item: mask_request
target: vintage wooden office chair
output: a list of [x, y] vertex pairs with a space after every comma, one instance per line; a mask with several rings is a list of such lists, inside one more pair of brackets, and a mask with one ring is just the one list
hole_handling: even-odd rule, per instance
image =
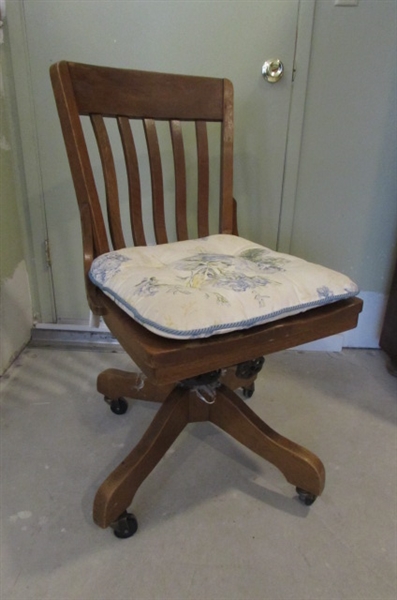
[[[188, 422], [210, 421], [263, 458], [274, 464], [297, 489], [300, 500], [309, 506], [324, 489], [325, 472], [321, 461], [311, 452], [276, 433], [256, 415], [234, 390], [241, 388], [247, 398], [253, 393], [254, 381], [264, 362], [262, 356], [354, 328], [362, 307], [355, 285], [343, 275], [269, 250], [238, 237], [233, 189], [233, 91], [231, 82], [225, 79], [173, 75], [61, 62], [51, 67], [51, 78], [81, 216], [85, 277], [88, 302], [94, 314], [100, 316], [143, 374], [109, 369], [99, 374], [96, 385], [116, 413], [126, 412], [126, 397], [163, 403], [140, 442], [99, 488], [94, 503], [94, 520], [101, 528], [112, 526], [117, 537], [129, 537], [137, 530], [136, 518], [127, 511], [137, 490]], [[169, 242], [166, 224], [170, 214], [164, 205], [164, 180], [156, 122], [168, 122], [173, 155], [176, 234], [177, 241]], [[209, 235], [209, 173], [211, 163], [206, 123], [220, 123], [220, 152], [219, 235]], [[142, 193], [139, 172], [142, 160], [134, 142], [132, 119], [142, 122], [149, 159], [154, 237], [157, 245], [147, 245], [143, 214], [149, 201]], [[183, 135], [186, 127], [194, 127], [197, 144], [197, 234], [189, 239], [187, 172]], [[117, 168], [121, 167], [112, 154], [111, 140], [119, 128], [129, 190], [130, 233], [119, 208]], [[85, 139], [87, 128], [80, 120], [91, 121], [102, 165], [106, 202], [101, 203]], [[127, 235], [134, 240], [126, 244]]]

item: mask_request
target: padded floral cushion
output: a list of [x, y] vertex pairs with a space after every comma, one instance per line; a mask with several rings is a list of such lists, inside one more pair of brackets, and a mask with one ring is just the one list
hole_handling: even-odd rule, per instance
[[275, 252], [237, 236], [221, 234], [198, 239], [154, 246], [128, 248], [108, 253], [93, 260], [89, 278], [135, 320], [148, 329], [164, 337], [181, 339], [200, 338], [250, 327], [271, 321], [358, 294], [358, 288], [348, 277], [326, 268], [289, 255]]

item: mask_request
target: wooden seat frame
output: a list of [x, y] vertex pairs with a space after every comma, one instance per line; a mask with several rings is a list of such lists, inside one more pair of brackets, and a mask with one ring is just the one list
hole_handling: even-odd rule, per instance
[[[157, 243], [167, 243], [162, 166], [156, 126], [156, 120], [169, 122], [175, 169], [175, 212], [177, 240], [188, 239], [186, 172], [182, 127], [184, 121], [195, 122], [198, 161], [197, 224], [198, 237], [209, 235], [209, 172], [210, 164], [206, 121], [221, 123], [220, 161], [219, 232], [237, 235], [236, 203], [233, 197], [233, 89], [230, 80], [146, 72], [87, 65], [62, 61], [50, 67], [51, 78], [81, 216], [85, 279], [88, 302], [94, 314], [101, 315], [110, 330], [142, 372], [141, 374], [110, 369], [98, 374], [97, 390], [111, 400], [125, 397], [160, 402], [161, 406], [140, 442], [100, 486], [94, 501], [94, 522], [104, 528], [116, 523], [131, 504], [136, 491], [188, 423], [208, 420], [278, 468], [290, 483], [300, 489], [308, 504], [323, 491], [325, 479], [324, 465], [313, 453], [276, 433], [253, 412], [234, 390], [240, 387], [252, 389], [257, 373], [240, 376], [238, 365], [266, 355], [355, 328], [363, 302], [356, 298], [341, 301], [265, 325], [204, 339], [181, 341], [160, 337], [142, 327], [90, 282], [88, 272], [94, 258], [112, 249], [125, 247], [122, 220], [120, 214], [116, 168], [104, 118], [116, 119], [120, 133], [127, 173], [132, 237], [136, 246], [146, 245], [137, 154], [130, 124], [131, 119], [141, 120], [144, 128], [150, 165], [154, 232]], [[82, 115], [90, 118], [98, 145], [106, 192], [106, 211], [102, 211], [81, 121]], [[214, 385], [201, 385], [198, 376], [218, 371]]]

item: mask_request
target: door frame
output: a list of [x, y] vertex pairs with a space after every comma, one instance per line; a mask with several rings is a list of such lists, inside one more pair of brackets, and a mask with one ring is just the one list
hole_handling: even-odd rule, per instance
[[22, 226], [27, 235], [30, 252], [26, 259], [32, 297], [33, 315], [35, 322], [56, 322], [56, 316], [53, 282], [50, 262], [47, 258], [46, 243], [48, 236], [38, 142], [29, 59], [29, 52], [26, 29], [24, 0], [17, 2], [12, 2], [7, 5], [7, 28], [8, 38], [4, 41], [10, 45], [11, 68], [16, 99], [16, 105], [19, 122], [15, 129], [19, 129], [14, 137], [17, 145], [16, 153], [22, 157], [20, 172], [24, 179], [22, 186], [26, 192], [19, 198], [21, 204], [19, 210], [23, 220]]
[[293, 227], [299, 171], [301, 147], [303, 132], [307, 88], [310, 69], [311, 49], [315, 15], [316, 0], [299, 0], [297, 30], [293, 75], [293, 82], [291, 94], [287, 131], [287, 137], [284, 162], [284, 170], [276, 251], [289, 253], [290, 249]]
[[[51, 263], [47, 242], [48, 234], [36, 123], [29, 60], [29, 50], [26, 29], [24, 0], [10, 3], [7, 12], [11, 61], [16, 95], [16, 102], [20, 126], [19, 134], [23, 167], [27, 192], [21, 199], [20, 211], [24, 219], [32, 255], [27, 260], [32, 292], [33, 309], [36, 322], [44, 324], [56, 323], [57, 319]], [[287, 130], [282, 188], [277, 240], [277, 250], [288, 253], [292, 234], [304, 117], [306, 93], [309, 74], [312, 36], [315, 13], [316, 0], [299, 0], [293, 74]]]

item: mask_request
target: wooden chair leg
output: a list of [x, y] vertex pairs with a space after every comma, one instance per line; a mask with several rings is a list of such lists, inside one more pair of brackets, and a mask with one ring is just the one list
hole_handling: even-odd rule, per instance
[[93, 514], [95, 523], [104, 528], [117, 521], [130, 505], [138, 488], [158, 463], [175, 440], [189, 422], [208, 420], [222, 429], [248, 448], [277, 467], [284, 475], [289, 483], [299, 488], [303, 494], [307, 493], [316, 497], [323, 491], [325, 480], [325, 469], [320, 459], [308, 450], [280, 435], [263, 422], [232, 390], [222, 384], [216, 390], [215, 402], [211, 404], [205, 403], [193, 392], [182, 387], [175, 387], [164, 401], [143, 437], [122, 463], [109, 475], [99, 488], [95, 498]]
[[140, 485], [158, 463], [189, 421], [189, 391], [181, 388], [175, 388], [161, 406], [146, 432], [140, 441], [126, 458], [107, 478], [98, 490], [94, 502], [93, 516], [96, 524], [103, 528], [107, 527], [116, 520], [126, 509], [130, 505], [135, 494]]
[[156, 386], [147, 379], [143, 373], [136, 373], [110, 368], [100, 373], [97, 378], [97, 388], [98, 392], [111, 399], [115, 400], [122, 397], [159, 402], [163, 402], [168, 396], [176, 384], [169, 384], [162, 386]]
[[282, 436], [273, 430], [254, 413], [236, 394], [225, 386], [220, 386], [217, 390], [216, 402], [210, 406], [209, 419], [215, 424], [251, 450], [277, 467], [284, 475], [289, 483], [314, 496], [320, 495], [323, 490], [325, 482], [325, 469], [319, 458], [308, 450]]

